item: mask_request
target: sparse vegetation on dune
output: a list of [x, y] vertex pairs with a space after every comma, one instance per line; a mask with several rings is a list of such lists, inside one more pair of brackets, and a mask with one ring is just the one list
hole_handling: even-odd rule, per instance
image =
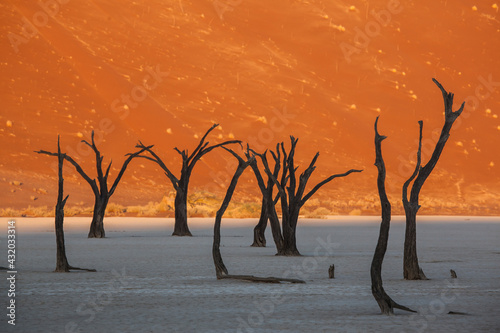
[[[306, 205], [301, 212], [301, 217], [318, 219], [342, 215], [378, 215], [376, 205], [372, 202], [374, 195], [368, 195], [357, 200], [342, 201], [334, 199], [318, 200], [316, 204]], [[425, 197], [420, 200], [423, 207], [421, 215], [458, 215], [468, 211], [470, 215], [495, 215], [496, 211], [500, 210], [500, 204], [496, 207], [491, 207], [486, 199], [480, 197], [464, 202], [457, 202], [453, 203], [433, 197]], [[173, 199], [167, 194], [159, 201], [152, 201], [144, 205], [124, 205], [113, 203], [109, 204], [106, 211], [106, 216], [174, 217]], [[188, 203], [188, 217], [215, 217], [215, 213], [222, 199], [222, 195], [209, 194], [201, 200], [199, 198]], [[257, 199], [252, 201], [233, 200], [224, 216], [232, 218], [259, 218], [261, 202]], [[8, 207], [0, 209], [0, 217], [54, 217], [54, 208], [49, 206], [42, 206], [36, 207], [31, 205], [25, 208], [16, 209]], [[89, 206], [67, 204], [69, 205], [65, 209], [65, 215], [69, 217], [74, 216], [91, 216], [93, 207]], [[393, 208], [393, 215], [404, 215], [403, 206], [396, 201]], [[195, 192], [189, 197], [204, 196], [199, 192]]]

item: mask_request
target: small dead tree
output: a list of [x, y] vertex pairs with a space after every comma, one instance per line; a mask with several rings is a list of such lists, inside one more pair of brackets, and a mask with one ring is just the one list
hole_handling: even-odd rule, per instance
[[382, 155], [381, 142], [387, 137], [379, 135], [377, 127], [379, 117], [377, 117], [375, 123], [375, 146], [376, 158], [375, 165], [378, 170], [377, 184], [381, 205], [381, 211], [382, 223], [381, 221], [379, 236], [371, 265], [371, 285], [372, 293], [380, 308], [383, 314], [389, 315], [393, 313], [393, 309], [396, 308], [412, 312], [417, 312], [398, 304], [391, 299], [386, 293], [383, 287], [382, 277], [381, 273], [383, 260], [387, 249], [391, 217], [391, 205], [386, 194], [385, 185], [386, 170], [384, 161]]
[[[281, 152], [283, 156], [281, 161], [282, 165], [282, 170], [281, 181], [271, 172], [266, 156], [266, 153], [258, 155], [262, 160], [266, 173], [273, 181], [278, 190], [282, 211], [282, 234], [283, 239], [282, 246], [279, 246], [277, 255], [292, 256], [299, 256], [300, 254], [296, 246], [296, 228], [301, 208], [320, 188], [334, 179], [340, 177], [344, 177], [354, 172], [361, 172], [362, 170], [352, 169], [344, 173], [332, 175], [314, 186], [306, 195], [305, 190], [310, 177], [316, 168], [315, 164], [319, 156], [319, 151], [314, 157], [308, 167], [301, 173], [297, 183], [296, 169], [294, 162], [295, 151], [298, 140], [291, 136], [291, 147], [287, 154], [283, 143], [280, 144]], [[270, 151], [276, 163], [280, 163], [280, 155]]]
[[219, 210], [217, 211], [214, 226], [214, 235], [212, 253], [217, 279], [231, 279], [244, 280], [253, 282], [274, 283], [288, 282], [293, 283], [306, 283], [303, 280], [287, 278], [265, 277], [259, 277], [248, 275], [230, 275], [223, 262], [220, 250], [220, 242], [221, 238], [220, 233], [222, 218], [230, 202], [239, 178], [244, 171], [253, 161], [254, 157], [251, 158], [246, 161], [229, 148], [223, 147], [227, 151], [231, 153], [238, 161], [238, 166], [232, 178], [223, 201]]
[[[108, 203], [110, 198], [114, 193], [125, 171], [131, 160], [138, 156], [147, 149], [150, 149], [154, 146], [146, 147], [132, 154], [127, 154], [128, 158], [124, 162], [115, 180], [110, 188], [108, 188], [108, 177], [112, 163], [111, 161], [104, 173], [102, 164], [103, 158], [100, 153], [95, 144], [94, 137], [94, 131], [92, 131], [91, 139], [92, 143], [82, 140], [82, 142], [89, 146], [95, 152], [97, 175], [97, 179], [91, 179], [74, 159], [65, 153], [64, 158], [74, 166], [76, 170], [90, 186], [93, 192], [95, 199], [92, 222], [91, 223], [90, 230], [88, 234], [88, 238], [104, 238], [105, 234], [103, 221]], [[56, 156], [57, 154], [42, 151], [38, 152]]]
[[63, 227], [64, 219], [64, 207], [69, 196], [68, 194], [63, 200], [64, 193], [63, 165], [66, 154], [61, 153], [59, 135], [58, 138], [58, 150], [57, 154], [40, 151], [36, 153], [46, 154], [52, 156], [57, 156], [58, 160], [58, 192], [57, 201], [55, 209], [55, 222], [56, 246], [56, 267], [55, 272], [70, 272], [70, 270], [84, 270], [94, 272], [97, 270], [93, 269], [86, 269], [70, 266], [67, 259], [65, 249], [64, 231]]
[[145, 150], [147, 150], [152, 157], [142, 155], [140, 156], [156, 163], [161, 167], [171, 182], [176, 192], [174, 204], [175, 208], [175, 220], [173, 236], [192, 236], [187, 224], [187, 206], [188, 186], [192, 172], [197, 162], [205, 155], [214, 149], [219, 147], [223, 147], [227, 145], [242, 142], [237, 140], [226, 141], [222, 143], [210, 146], [209, 147], [209, 142], [205, 142], [206, 138], [210, 132], [216, 128], [219, 124], [214, 124], [203, 136], [195, 150], [189, 155], [187, 150], [180, 151], [177, 147], [175, 150], [182, 156], [182, 165], [180, 178], [177, 178], [169, 169], [162, 160], [152, 149], [145, 146], [140, 142], [136, 147]]
[[[444, 102], [445, 120], [440, 136], [430, 159], [426, 165], [422, 167], [421, 162], [422, 132], [423, 122], [419, 121], [420, 132], [419, 139], [419, 145], [417, 153], [417, 161], [414, 172], [407, 181], [403, 184], [402, 198], [406, 219], [406, 229], [405, 233], [403, 269], [404, 278], [408, 280], [414, 280], [427, 279], [423, 271], [419, 266], [418, 261], [416, 245], [416, 215], [421, 206], [419, 204], [419, 196], [422, 186], [433, 170], [437, 163], [448, 139], [450, 135], [450, 131], [455, 121], [460, 115], [464, 108], [465, 102], [463, 102], [460, 108], [456, 111], [452, 111], [454, 94], [448, 93], [438, 81], [433, 78], [432, 80], [438, 87], [441, 90]], [[408, 198], [408, 186], [413, 180], [409, 201]]]

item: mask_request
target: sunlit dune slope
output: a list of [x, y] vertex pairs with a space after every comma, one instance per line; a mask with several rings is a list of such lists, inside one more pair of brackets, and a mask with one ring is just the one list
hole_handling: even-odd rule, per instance
[[[424, 120], [423, 161], [427, 163], [444, 120], [442, 95], [430, 78], [437, 78], [447, 90], [455, 94], [455, 110], [466, 100], [465, 110], [456, 123], [438, 165], [421, 192], [422, 214], [500, 214], [500, 186], [498, 145], [500, 141], [500, 70], [498, 63], [500, 32], [498, 6], [493, 0], [474, 5], [430, 0], [415, 2], [379, 1], [223, 1], [62, 1], [4, 2], [0, 3], [2, 50], [0, 54], [0, 141], [0, 183], [1, 207], [54, 206], [57, 188], [54, 158], [33, 153], [39, 149], [55, 151], [59, 134], [63, 151], [74, 157], [94, 177], [94, 158], [81, 139], [89, 140], [92, 129], [106, 165], [113, 159], [110, 179], [116, 176], [126, 153], [133, 152], [138, 140], [153, 147], [175, 173], [180, 169], [180, 158], [173, 148], [193, 150], [204, 133], [214, 122], [221, 125], [209, 135], [210, 144], [238, 138], [261, 152], [293, 135], [299, 138], [296, 156], [301, 171], [318, 150], [320, 155], [310, 186], [331, 174], [354, 168], [364, 169], [363, 173], [333, 181], [317, 194], [309, 209], [323, 207], [331, 213], [373, 214], [378, 212], [374, 159], [373, 126], [376, 116], [380, 116], [379, 132], [389, 137], [382, 145], [388, 171], [388, 190], [396, 213], [401, 213], [401, 186], [414, 169], [419, 119]], [[133, 161], [111, 201], [126, 206], [158, 202], [173, 188], [161, 170], [149, 161], [138, 159]], [[194, 173], [190, 189], [221, 195], [229, 181], [235, 164], [228, 153], [220, 149], [203, 158]], [[93, 198], [89, 187], [69, 164], [64, 167], [68, 205], [92, 206]], [[237, 189], [236, 200], [258, 202], [258, 190], [253, 175], [247, 171]]]

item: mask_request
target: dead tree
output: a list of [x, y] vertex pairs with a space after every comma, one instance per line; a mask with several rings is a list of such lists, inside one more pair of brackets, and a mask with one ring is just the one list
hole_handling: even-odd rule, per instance
[[[259, 155], [264, 165], [265, 170], [267, 174], [273, 181], [278, 190], [282, 211], [282, 234], [283, 240], [281, 248], [278, 249], [277, 255], [296, 256], [300, 254], [296, 246], [296, 228], [301, 208], [320, 188], [334, 179], [340, 177], [344, 177], [354, 172], [361, 172], [362, 170], [352, 169], [342, 174], [336, 174], [329, 177], [319, 183], [315, 186], [305, 195], [305, 189], [311, 175], [315, 169], [315, 164], [319, 156], [319, 151], [314, 157], [308, 167], [301, 173], [297, 183], [296, 171], [297, 169], [294, 164], [295, 151], [298, 140], [291, 136], [291, 146], [289, 152], [287, 153], [282, 142], [280, 145], [282, 155], [282, 168], [281, 181], [271, 172], [266, 156], [266, 153]], [[280, 155], [270, 151], [276, 163], [280, 163]]]
[[97, 270], [93, 269], [86, 269], [70, 266], [67, 259], [65, 249], [64, 231], [63, 227], [64, 219], [64, 207], [69, 196], [68, 194], [63, 200], [64, 193], [63, 165], [66, 154], [61, 153], [59, 136], [58, 139], [58, 154], [41, 151], [37, 151], [37, 153], [50, 155], [51, 156], [57, 156], [58, 160], [58, 192], [57, 201], [55, 209], [55, 222], [56, 246], [56, 267], [55, 272], [70, 272], [70, 270], [84, 270], [94, 272]]
[[[412, 280], [427, 279], [423, 271], [419, 266], [418, 261], [416, 245], [416, 215], [421, 206], [419, 204], [419, 197], [420, 191], [424, 183], [431, 173], [436, 165], [440, 157], [446, 143], [450, 135], [450, 131], [455, 121], [462, 112], [465, 104], [465, 101], [457, 111], [452, 111], [454, 94], [448, 93], [438, 81], [433, 78], [433, 82], [438, 86], [442, 93], [444, 102], [445, 116], [445, 121], [438, 141], [430, 159], [426, 165], [421, 167], [422, 128], [423, 122], [419, 121], [420, 132], [419, 139], [419, 147], [417, 153], [417, 161], [414, 172], [407, 181], [403, 184], [402, 198], [406, 219], [406, 229], [405, 233], [403, 269], [405, 279]], [[413, 180], [409, 201], [407, 196], [408, 187]]]
[[383, 287], [382, 277], [381, 273], [383, 260], [387, 249], [391, 217], [391, 205], [386, 194], [385, 185], [386, 170], [384, 161], [382, 155], [381, 142], [387, 137], [379, 135], [377, 128], [378, 116], [375, 122], [375, 148], [376, 156], [375, 165], [378, 170], [377, 184], [381, 205], [381, 216], [382, 218], [378, 240], [371, 265], [371, 285], [372, 293], [380, 308], [383, 314], [389, 315], [393, 313], [393, 309], [396, 308], [412, 312], [417, 312], [398, 304], [391, 299], [386, 293]]
[[182, 165], [180, 178], [177, 178], [169, 169], [162, 160], [152, 149], [145, 146], [140, 142], [136, 147], [147, 150], [152, 157], [142, 155], [140, 156], [158, 164], [163, 170], [171, 182], [176, 192], [174, 204], [175, 206], [175, 220], [173, 236], [192, 236], [187, 223], [187, 207], [188, 187], [191, 175], [195, 165], [202, 157], [214, 149], [219, 147], [223, 147], [229, 144], [238, 143], [242, 141], [236, 140], [226, 141], [222, 143], [210, 146], [205, 140], [209, 133], [219, 125], [215, 123], [203, 136], [195, 150], [189, 155], [187, 150], [180, 151], [177, 147], [175, 150], [182, 156]]
[[229, 148], [223, 147], [226, 150], [232, 154], [238, 161], [238, 166], [232, 178], [221, 206], [217, 212], [214, 227], [214, 235], [212, 253], [217, 279], [231, 279], [244, 280], [253, 282], [274, 283], [288, 282], [293, 283], [305, 283], [305, 281], [296, 279], [269, 277], [259, 277], [248, 275], [230, 275], [225, 265], [224, 265], [220, 251], [220, 238], [221, 240], [220, 231], [222, 218], [230, 202], [239, 178], [243, 172], [253, 161], [254, 157], [244, 160], [236, 153]]
[[82, 140], [82, 142], [88, 145], [95, 153], [97, 174], [97, 181], [90, 178], [73, 158], [66, 154], [64, 154], [65, 159], [73, 165], [77, 171], [90, 186], [93, 192], [95, 199], [92, 222], [91, 223], [90, 230], [88, 234], [88, 238], [104, 238], [105, 234], [103, 221], [108, 203], [110, 198], [114, 193], [128, 165], [132, 159], [138, 156], [147, 149], [150, 149], [154, 146], [146, 147], [132, 154], [127, 154], [128, 158], [124, 162], [115, 180], [110, 188], [108, 188], [108, 177], [112, 162], [108, 166], [105, 172], [103, 172], [102, 162], [103, 158], [100, 153], [95, 144], [94, 137], [94, 131], [92, 131], [91, 139], [93, 143], [89, 144], [86, 140]]
[[[254, 240], [251, 246], [258, 247], [266, 247], [265, 231], [269, 220], [270, 221], [273, 238], [278, 250], [283, 247], [283, 239], [275, 206], [279, 197], [273, 198], [273, 193], [274, 183], [271, 177], [267, 176], [267, 182], [264, 182], [264, 179], [258, 167], [256, 159], [251, 156], [249, 146], [247, 146], [247, 150], [245, 154], [248, 161], [251, 161], [250, 165], [253, 171], [262, 194], [261, 214], [258, 223], [254, 229]], [[273, 175], [277, 178], [280, 171], [280, 159], [278, 158], [273, 171]], [[279, 143], [276, 150], [276, 154], [280, 155], [279, 147]]]

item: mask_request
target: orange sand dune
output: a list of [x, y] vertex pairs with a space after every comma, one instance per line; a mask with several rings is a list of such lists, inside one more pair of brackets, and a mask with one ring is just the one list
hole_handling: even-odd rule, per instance
[[[214, 123], [221, 124], [208, 139], [213, 143], [236, 138], [262, 151], [293, 135], [299, 138], [297, 158], [304, 168], [317, 150], [321, 153], [312, 182], [352, 168], [362, 168], [365, 172], [334, 181], [317, 194], [309, 209], [325, 208], [331, 214], [373, 214], [378, 212], [373, 145], [373, 122], [380, 115], [380, 132], [388, 137], [383, 146], [388, 172], [388, 189], [396, 212], [401, 213], [401, 186], [414, 168], [419, 119], [424, 121], [423, 161], [427, 162], [444, 119], [441, 93], [430, 79], [436, 77], [448, 91], [455, 93], [455, 110], [466, 100], [465, 113], [457, 121], [438, 165], [422, 190], [422, 214], [500, 215], [499, 137], [500, 73], [498, 62], [500, 29], [498, 6], [493, 0], [473, 5], [425, 0], [414, 3], [391, 1], [272, 1], [149, 1], [145, 3], [130, 1], [66, 1], [46, 0], [39, 2], [6, 1], [0, 4], [1, 27], [0, 132], [0, 183], [1, 207], [54, 206], [57, 187], [53, 159], [33, 153], [35, 149], [56, 150], [57, 135], [61, 136], [62, 150], [76, 158], [93, 177], [94, 162], [88, 148], [80, 142], [94, 130], [106, 164], [113, 159], [112, 178], [116, 175], [126, 153], [134, 151], [137, 140], [152, 145], [174, 171], [180, 168], [180, 158], [173, 148], [193, 150], [202, 134]], [[111, 201], [126, 206], [159, 201], [173, 189], [159, 168], [145, 160], [134, 160]], [[235, 166], [231, 156], [221, 150], [205, 157], [195, 170], [190, 191], [205, 191], [221, 196]], [[92, 206], [93, 200], [90, 188], [69, 165], [65, 168], [66, 192], [71, 196], [67, 205]], [[235, 199], [245, 202], [258, 202], [258, 191], [253, 177], [249, 171], [242, 179]]]

